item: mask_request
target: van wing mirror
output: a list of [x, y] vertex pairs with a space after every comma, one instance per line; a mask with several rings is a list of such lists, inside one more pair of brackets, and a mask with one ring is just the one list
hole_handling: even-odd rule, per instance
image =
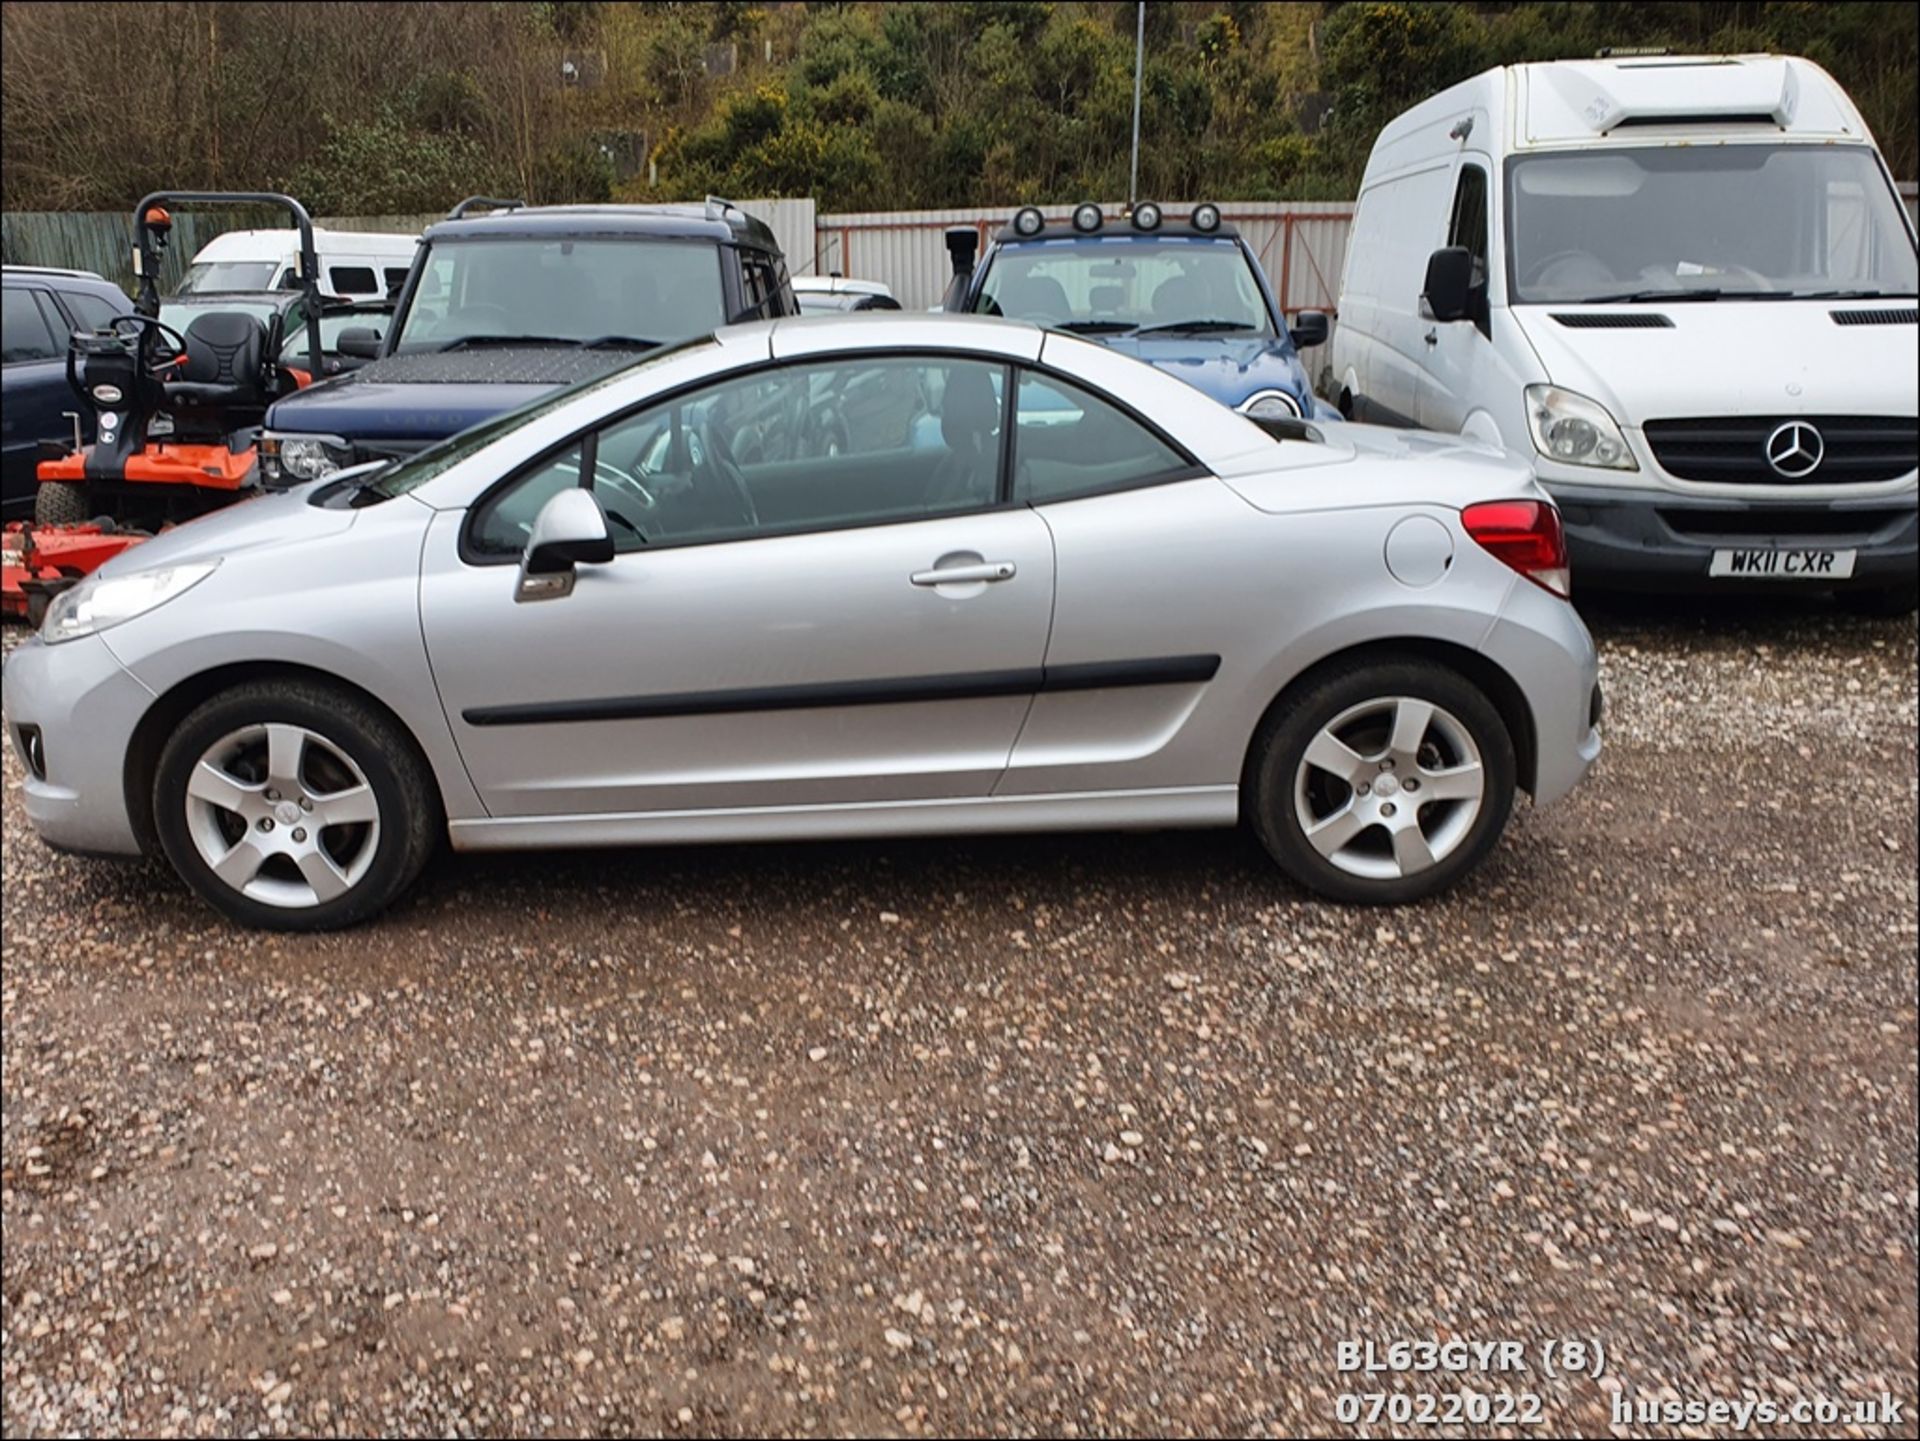
[[1290, 337], [1296, 349], [1303, 349], [1325, 344], [1330, 333], [1329, 318], [1325, 312], [1316, 310], [1303, 310], [1296, 314], [1289, 328]]
[[522, 559], [514, 599], [521, 602], [558, 598], [572, 593], [578, 564], [603, 564], [614, 559], [615, 549], [604, 513], [592, 491], [575, 487], [560, 492], [547, 501], [536, 516]]
[[381, 334], [371, 327], [348, 327], [341, 330], [337, 336], [335, 348], [342, 355], [371, 360], [379, 358]]
[[1472, 307], [1472, 257], [1467, 247], [1452, 246], [1434, 250], [1429, 259], [1421, 300], [1422, 315], [1437, 321], [1448, 322], [1470, 318]]

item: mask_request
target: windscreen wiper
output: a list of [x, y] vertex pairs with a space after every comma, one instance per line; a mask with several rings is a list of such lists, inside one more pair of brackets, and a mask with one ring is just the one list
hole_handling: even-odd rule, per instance
[[619, 334], [610, 334], [576, 342], [579, 349], [600, 349], [623, 348], [644, 350], [658, 348], [662, 341]]
[[1135, 323], [1112, 320], [1073, 320], [1060, 322], [1053, 327], [1067, 332], [1079, 334], [1111, 334], [1136, 331], [1138, 327]]
[[1192, 333], [1223, 332], [1252, 332], [1259, 328], [1244, 322], [1221, 319], [1199, 319], [1194, 320], [1166, 323], [1143, 327], [1139, 334], [1186, 332]]
[[1897, 292], [1875, 289], [1831, 289], [1820, 291], [1799, 291], [1786, 293], [1786, 298], [1802, 300], [1881, 299], [1916, 299], [1914, 292]]
[[1715, 301], [1732, 296], [1748, 298], [1750, 292], [1732, 292], [1717, 288], [1672, 289], [1649, 288], [1635, 291], [1557, 302], [1561, 304], [1586, 304]]

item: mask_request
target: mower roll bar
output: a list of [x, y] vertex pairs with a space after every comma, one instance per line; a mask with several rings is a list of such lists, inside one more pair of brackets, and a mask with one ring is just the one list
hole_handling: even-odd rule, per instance
[[319, 323], [320, 300], [317, 259], [311, 218], [302, 204], [291, 196], [273, 192], [154, 192], [141, 200], [133, 212], [134, 244], [133, 261], [139, 285], [134, 307], [137, 312], [157, 321], [159, 310], [158, 280], [164, 232], [171, 229], [171, 216], [162, 221], [149, 222], [150, 211], [158, 207], [164, 217], [169, 203], [267, 205], [289, 212], [299, 237], [298, 287], [305, 299], [308, 360], [311, 374], [317, 378], [324, 373]]
[[468, 197], [457, 204], [445, 218], [449, 220], [456, 220], [462, 218], [472, 209], [487, 208], [498, 210], [513, 210], [527, 207], [527, 202], [522, 199], [507, 199], [476, 195]]

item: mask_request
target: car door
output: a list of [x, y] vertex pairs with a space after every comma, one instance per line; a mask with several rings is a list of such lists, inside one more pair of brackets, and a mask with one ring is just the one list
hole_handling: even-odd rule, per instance
[[80, 409], [65, 377], [65, 322], [48, 292], [36, 286], [9, 284], [4, 288], [4, 315], [0, 319], [0, 381], [4, 386], [4, 402], [0, 406], [0, 503], [7, 519], [32, 515], [40, 440], [71, 438], [71, 424], [62, 413]]
[[1477, 304], [1473, 316], [1449, 322], [1427, 321], [1427, 365], [1420, 379], [1419, 421], [1423, 428], [1449, 433], [1461, 432], [1476, 404], [1495, 360], [1490, 335], [1488, 248], [1490, 209], [1489, 163], [1480, 154], [1463, 154], [1457, 167], [1445, 245], [1466, 248], [1473, 259]]
[[[1053, 551], [1046, 526], [1032, 511], [1003, 503], [1001, 365], [981, 359], [825, 356], [735, 375], [610, 421], [564, 444], [483, 497], [468, 515], [442, 513], [430, 531], [423, 566], [421, 613], [435, 679], [471, 777], [493, 817], [598, 815], [703, 809], [862, 804], [986, 796], [1001, 774], [1040, 680], [1053, 595]], [[516, 557], [541, 503], [585, 478], [603, 504], [618, 551], [609, 564], [581, 566], [572, 593], [553, 600], [515, 603]]]
[[[1255, 531], [1246, 504], [1143, 419], [1056, 375], [1023, 370], [1017, 389], [1014, 494], [1047, 523], [1055, 545], [1055, 605], [1046, 659], [1047, 681], [1024, 727], [997, 796], [1163, 789], [1232, 780], [1245, 738], [1224, 749], [1214, 741], [1197, 760], [1191, 726], [1200, 701], [1222, 666], [1246, 659], [1224, 654], [1226, 637], [1247, 627], [1223, 578], [1254, 570], [1237, 551]], [[1256, 560], [1259, 571], [1278, 572], [1277, 557]]]

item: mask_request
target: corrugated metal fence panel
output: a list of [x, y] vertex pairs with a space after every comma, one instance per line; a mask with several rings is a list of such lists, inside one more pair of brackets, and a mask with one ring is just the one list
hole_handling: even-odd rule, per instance
[[[886, 282], [906, 309], [925, 309], [939, 303], [951, 274], [943, 233], [950, 225], [973, 224], [985, 239], [1012, 217], [1008, 208], [964, 209], [828, 214], [818, 216], [818, 269]], [[1353, 208], [1347, 202], [1222, 202], [1223, 215], [1238, 228], [1259, 257], [1286, 309], [1332, 306]], [[1041, 206], [1049, 221], [1066, 220], [1072, 205]], [[1183, 216], [1190, 206], [1168, 204], [1169, 215]], [[1117, 209], [1108, 212], [1114, 224]]]

